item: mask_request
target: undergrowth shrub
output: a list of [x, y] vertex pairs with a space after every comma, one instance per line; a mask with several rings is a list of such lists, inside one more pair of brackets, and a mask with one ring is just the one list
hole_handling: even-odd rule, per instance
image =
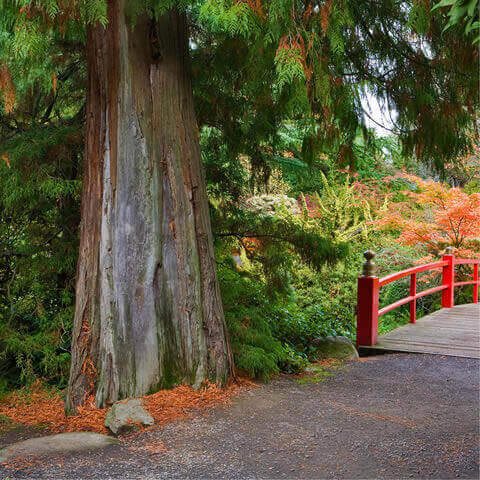
[[279, 362], [285, 362], [287, 358], [281, 343], [273, 335], [267, 316], [271, 307], [266, 294], [261, 284], [228, 268], [220, 268], [219, 275], [226, 321], [229, 332], [237, 370], [245, 372], [254, 377], [261, 377], [267, 380], [270, 376], [279, 372]]
[[[268, 380], [271, 376], [280, 372], [295, 373], [304, 369], [308, 362], [308, 351], [305, 347], [302, 335], [306, 338], [318, 336], [312, 327], [308, 327], [303, 314], [293, 303], [287, 302], [284, 306], [279, 302], [272, 302], [264, 282], [257, 278], [252, 278], [243, 272], [238, 272], [229, 268], [219, 268], [219, 274], [226, 321], [229, 332], [237, 369], [254, 377]], [[304, 331], [295, 336], [294, 332], [296, 325], [304, 325]]]
[[60, 126], [49, 125], [32, 128], [8, 141], [0, 140], [0, 150], [10, 163], [0, 162], [0, 376], [4, 389], [26, 385], [38, 378], [44, 378], [53, 385], [65, 386], [70, 362], [70, 346], [74, 299], [75, 270], [78, 247], [78, 228], [80, 212], [80, 183], [83, 142], [82, 128], [78, 125]]
[[278, 308], [273, 314], [271, 324], [274, 335], [290, 346], [300, 355], [304, 358], [312, 360], [315, 359], [316, 349], [314, 345], [314, 340], [319, 337], [326, 336], [350, 335], [350, 331], [346, 329], [341, 320], [332, 316], [326, 311], [322, 309], [321, 305], [315, 304], [305, 308], [300, 307], [297, 303], [293, 303], [282, 308]]

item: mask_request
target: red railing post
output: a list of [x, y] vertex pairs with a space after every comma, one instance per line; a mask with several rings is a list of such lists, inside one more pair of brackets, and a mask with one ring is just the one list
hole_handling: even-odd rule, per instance
[[417, 273], [413, 273], [410, 278], [410, 294], [413, 298], [410, 304], [410, 323], [415, 323], [416, 317], [416, 302], [415, 295], [416, 297], [417, 277]]
[[454, 306], [454, 283], [455, 273], [454, 256], [451, 247], [446, 248], [446, 253], [443, 257], [443, 260], [449, 263], [443, 267], [442, 280], [442, 285], [448, 287], [443, 290], [442, 295], [442, 308], [450, 308]]
[[357, 335], [356, 342], [357, 346], [372, 346], [376, 344], [378, 339], [378, 320], [379, 298], [379, 278], [375, 275], [375, 265], [373, 261], [375, 253], [369, 250], [364, 253], [366, 261], [363, 266], [362, 276], [358, 277], [357, 306]]
[[478, 303], [478, 292], [479, 288], [478, 283], [479, 277], [478, 273], [479, 269], [479, 264], [477, 263], [473, 265], [474, 269], [473, 276], [473, 281], [476, 282], [473, 286], [473, 303]]

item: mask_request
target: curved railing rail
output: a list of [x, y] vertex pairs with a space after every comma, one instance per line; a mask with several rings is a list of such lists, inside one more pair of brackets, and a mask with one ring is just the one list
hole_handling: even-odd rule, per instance
[[[478, 275], [480, 260], [476, 259], [455, 258], [450, 249], [447, 249], [447, 253], [443, 257], [442, 261], [435, 262], [410, 268], [381, 278], [375, 276], [374, 252], [368, 251], [364, 254], [366, 261], [363, 268], [363, 274], [358, 279], [357, 310], [357, 346], [372, 346], [376, 344], [378, 339], [378, 320], [381, 315], [410, 302], [410, 322], [415, 324], [416, 314], [416, 299], [442, 290], [442, 308], [450, 308], [454, 306], [454, 288], [473, 284], [473, 303], [478, 303], [479, 279]], [[410, 291], [408, 296], [380, 309], [379, 308], [379, 293], [381, 287], [405, 277], [410, 277]], [[442, 285], [425, 290], [417, 293], [417, 277], [418, 273], [442, 268]], [[471, 281], [455, 282], [455, 265], [473, 264], [473, 276]]]

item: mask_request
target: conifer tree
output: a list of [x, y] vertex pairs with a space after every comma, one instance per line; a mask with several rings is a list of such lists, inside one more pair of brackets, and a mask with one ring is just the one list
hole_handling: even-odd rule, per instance
[[165, 4], [153, 12], [148, 4], [133, 8], [132, 2], [114, 0], [106, 2], [26, 2], [20, 14], [39, 24], [51, 23], [58, 28], [75, 18], [86, 19], [87, 102], [86, 109], [86, 137], [75, 317], [73, 331], [70, 379], [66, 397], [66, 409], [71, 412], [93, 394], [98, 407], [131, 396], [138, 396], [168, 385], [183, 382], [199, 386], [206, 378], [224, 384], [232, 373], [233, 364], [227, 337], [213, 252], [212, 236], [190, 82], [186, 13]]
[[[181, 0], [4, 0], [1, 4], [0, 85], [5, 97], [4, 116], [11, 115], [23, 94], [18, 75], [24, 65], [33, 77], [43, 49], [52, 40], [76, 36], [86, 44], [87, 86], [86, 127], [81, 226], [71, 370], [66, 409], [70, 412], [93, 394], [98, 406], [179, 382], [199, 385], [206, 377], [224, 384], [233, 369], [216, 274], [205, 182], [203, 177], [191, 82], [190, 52], [194, 60], [193, 79], [199, 122], [217, 130], [233, 160], [241, 153], [247, 154], [258, 171], [276, 156], [264, 146], [274, 142], [279, 128], [287, 119], [303, 130], [303, 145], [298, 156], [307, 165], [323, 150], [336, 154], [338, 164], [355, 163], [354, 141], [359, 128], [366, 127], [360, 97], [367, 90], [384, 99], [398, 114], [395, 128], [407, 152], [439, 165], [467, 150], [475, 126], [474, 113], [478, 107], [477, 62], [469, 37], [452, 27], [442, 33], [449, 17], [440, 11], [432, 15], [427, 1], [323, 0]], [[52, 85], [58, 80], [49, 73]]]

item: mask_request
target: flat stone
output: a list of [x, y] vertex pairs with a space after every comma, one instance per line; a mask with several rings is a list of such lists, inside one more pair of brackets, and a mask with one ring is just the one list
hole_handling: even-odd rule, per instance
[[6, 447], [0, 451], [0, 463], [12, 458], [34, 455], [40, 456], [44, 455], [91, 450], [103, 448], [118, 443], [118, 440], [109, 436], [90, 432], [73, 432], [29, 439], [24, 441], [13, 444]]
[[315, 356], [319, 359], [333, 358], [343, 360], [355, 360], [359, 358], [358, 353], [353, 344], [348, 338], [341, 336], [329, 336], [325, 337], [318, 337], [312, 342], [317, 350]]
[[140, 429], [139, 425], [150, 426], [154, 424], [154, 419], [148, 412], [143, 405], [142, 399], [137, 398], [126, 401], [120, 401], [115, 403], [106, 414], [105, 421], [105, 426], [116, 435], [125, 434]]

